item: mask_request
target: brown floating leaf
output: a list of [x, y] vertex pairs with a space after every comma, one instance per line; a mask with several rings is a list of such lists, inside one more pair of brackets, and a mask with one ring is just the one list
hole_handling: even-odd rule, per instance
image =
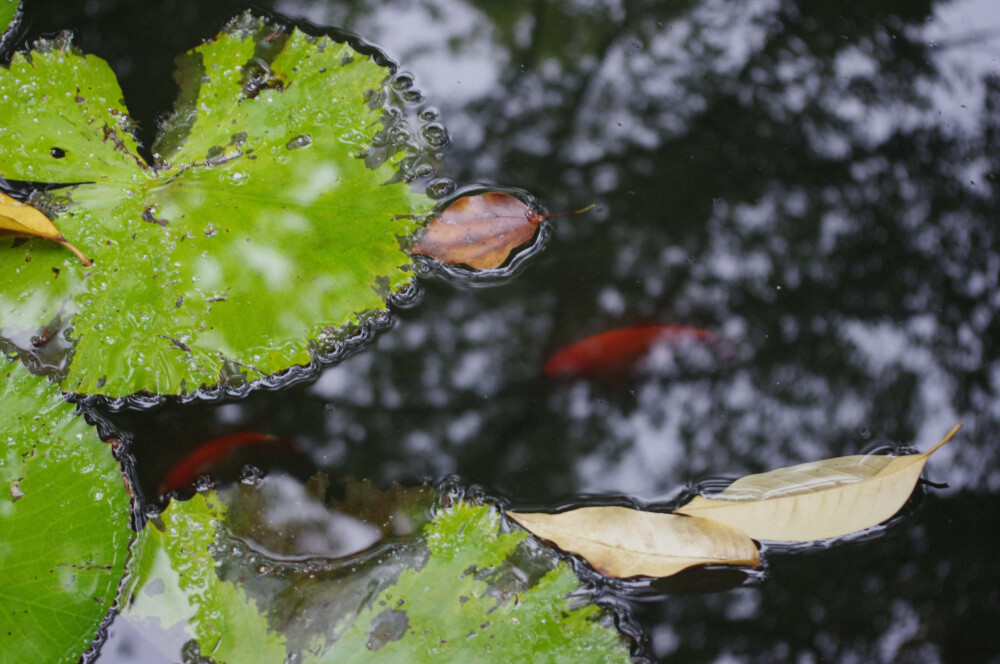
[[956, 425], [941, 442], [925, 453], [905, 456], [867, 455], [848, 456], [809, 463], [744, 477], [736, 481], [720, 493], [707, 497], [698, 496], [675, 512], [714, 520], [741, 530], [754, 539], [803, 542], [842, 536], [874, 526], [892, 517], [907, 501], [930, 454], [953, 438], [962, 425]]
[[75, 247], [66, 240], [60, 232], [42, 212], [5, 194], [0, 191], [0, 230], [5, 230], [20, 234], [31, 235], [55, 241], [72, 251], [84, 266], [89, 266], [93, 263]]
[[551, 541], [561, 549], [581, 556], [602, 575], [618, 578], [639, 576], [666, 577], [693, 566], [714, 564], [756, 567], [760, 564], [759, 552], [753, 541], [737, 529], [705, 519], [642, 511], [622, 507], [609, 506], [581, 508], [557, 514], [508, 512], [508, 516], [537, 536]]
[[[411, 248], [411, 254], [425, 254], [443, 263], [452, 264], [464, 264], [479, 270], [497, 268], [505, 262], [512, 251], [532, 241], [540, 220], [562, 215], [541, 215], [513, 195], [495, 192], [481, 194], [459, 198], [428, 224], [421, 239]], [[591, 206], [569, 214], [576, 214], [590, 209]]]
[[511, 251], [529, 242], [535, 234], [541, 216], [516, 197], [498, 192], [489, 192], [482, 194], [460, 198], [447, 207], [440, 216], [429, 223], [421, 239], [410, 251], [414, 254], [426, 254], [443, 263], [467, 265], [475, 269], [489, 269], [498, 267], [505, 262]]

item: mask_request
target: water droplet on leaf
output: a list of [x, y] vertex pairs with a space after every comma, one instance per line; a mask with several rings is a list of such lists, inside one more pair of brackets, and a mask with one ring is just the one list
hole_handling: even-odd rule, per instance
[[308, 134], [301, 134], [291, 139], [285, 146], [289, 150], [301, 148], [310, 146], [312, 143], [312, 137]]

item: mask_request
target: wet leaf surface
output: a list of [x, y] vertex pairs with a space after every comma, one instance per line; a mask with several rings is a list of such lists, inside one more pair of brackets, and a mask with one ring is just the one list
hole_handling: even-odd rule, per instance
[[809, 463], [744, 477], [734, 482], [722, 492], [707, 497], [697, 496], [675, 512], [716, 520], [741, 530], [754, 539], [797, 542], [826, 539], [850, 534], [875, 526], [892, 517], [908, 500], [930, 455], [953, 437], [961, 426], [955, 426], [940, 443], [924, 453], [899, 456], [873, 454], [842, 457]]
[[[628, 652], [600, 609], [578, 590], [578, 581], [568, 566], [540, 558], [532, 564], [553, 567], [540, 573], [538, 569], [526, 580], [510, 562], [523, 538], [518, 533], [497, 534], [500, 516], [491, 508], [460, 503], [439, 513], [425, 531], [428, 558], [420, 569], [405, 569], [395, 583], [376, 595], [341, 638], [312, 661], [328, 663], [351, 662], [523, 661], [628, 662]], [[397, 611], [405, 614], [407, 628], [387, 633], [383, 625], [388, 613]]]
[[534, 535], [552, 542], [561, 549], [581, 556], [602, 575], [617, 578], [642, 576], [667, 577], [692, 567], [707, 565], [737, 565], [757, 568], [760, 564], [759, 552], [754, 542], [740, 531], [720, 523], [701, 518], [643, 511], [624, 507], [608, 506], [604, 507], [585, 507], [554, 514], [508, 512], [508, 516]]
[[[336, 559], [314, 554], [305, 559], [265, 553], [244, 540], [247, 513], [235, 519], [232, 515], [257, 487], [242, 486], [231, 490], [196, 495], [190, 502], [175, 501], [143, 530], [128, 586], [111, 632], [126, 632], [166, 657], [177, 659], [182, 651], [210, 654], [217, 664], [285, 661], [286, 653], [297, 653], [301, 662], [341, 662], [537, 661], [628, 662], [628, 652], [607, 614], [593, 603], [569, 567], [547, 552], [529, 547], [522, 532], [502, 533], [496, 509], [460, 502], [436, 509], [419, 538], [394, 544], [382, 544], [365, 555]], [[267, 527], [282, 528], [276, 520]]]
[[539, 223], [543, 217], [515, 196], [497, 192], [481, 194], [459, 198], [444, 209], [440, 215], [429, 222], [419, 240], [411, 249], [411, 254], [425, 254], [442, 263], [466, 265], [478, 270], [498, 268], [505, 263], [513, 251], [529, 243], [535, 235]]
[[84, 266], [88, 267], [92, 265], [91, 261], [78, 249], [67, 241], [51, 221], [39, 210], [0, 192], [0, 231], [7, 231], [19, 235], [29, 235], [51, 240], [64, 246], [71, 251]]
[[267, 621], [255, 602], [237, 585], [220, 581], [212, 549], [216, 543], [218, 520], [225, 518], [225, 508], [217, 497], [198, 494], [188, 502], [175, 501], [162, 518], [146, 524], [134, 548], [136, 552], [129, 564], [129, 578], [120, 601], [120, 620], [129, 621], [142, 631], [149, 650], [144, 656], [151, 656], [154, 649], [179, 660], [182, 651], [209, 655], [217, 662], [282, 662], [285, 656], [282, 638], [269, 630]]
[[141, 159], [116, 79], [104, 60], [80, 54], [66, 36], [38, 42], [29, 55], [18, 53], [0, 74], [0, 93], [11, 100], [0, 109], [0, 176], [23, 181], [84, 184], [39, 193], [61, 230], [87, 248], [96, 265], [85, 269], [48, 244], [32, 239], [14, 251], [0, 251], [0, 271], [8, 281], [0, 296], [0, 329], [6, 337], [44, 327], [61, 314], [68, 321], [77, 345], [63, 385], [67, 391], [123, 396], [138, 392], [181, 393], [216, 384], [250, 381], [311, 361], [315, 351], [329, 348], [344, 326], [355, 326], [413, 280], [410, 259], [399, 244], [431, 207], [431, 200], [395, 178], [404, 154], [399, 146], [372, 169], [361, 159], [382, 127], [379, 100], [390, 73], [347, 45], [270, 25], [247, 14], [233, 20], [222, 34], [180, 58], [178, 76], [182, 93], [154, 148], [155, 165]]
[[421, 512], [425, 510], [433, 495], [433, 490], [426, 485], [406, 486], [394, 483], [387, 490], [381, 490], [372, 480], [349, 477], [343, 483], [343, 498], [332, 501], [331, 507], [336, 510], [354, 515], [366, 522], [382, 530], [383, 537], [401, 537], [411, 535], [421, 524]]
[[128, 497], [109, 444], [102, 443], [51, 382], [28, 373], [16, 360], [0, 359], [0, 594], [0, 662], [76, 662], [88, 647], [110, 608], [123, 573], [131, 533]]

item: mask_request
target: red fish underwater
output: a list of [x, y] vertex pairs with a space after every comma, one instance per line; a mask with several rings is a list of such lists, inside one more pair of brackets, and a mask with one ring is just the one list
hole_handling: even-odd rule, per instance
[[718, 333], [698, 328], [673, 325], [645, 325], [617, 329], [598, 334], [565, 347], [551, 356], [544, 366], [544, 372], [548, 377], [581, 376], [591, 377], [620, 375], [636, 369], [639, 363], [648, 356], [651, 350], [659, 344], [696, 341], [713, 341], [723, 338]]
[[244, 452], [270, 446], [279, 446], [287, 450], [289, 446], [287, 442], [273, 435], [253, 432], [243, 432], [216, 438], [198, 447], [171, 468], [160, 483], [159, 492], [162, 496], [171, 491], [178, 491], [192, 487], [200, 476], [213, 474], [220, 470], [227, 474], [237, 474], [244, 464], [239, 462], [239, 468], [227, 468], [232, 462], [242, 460]]

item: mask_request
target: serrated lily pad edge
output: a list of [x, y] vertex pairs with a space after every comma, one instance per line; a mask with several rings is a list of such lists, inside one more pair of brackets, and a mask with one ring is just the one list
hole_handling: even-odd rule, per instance
[[14, 10], [9, 19], [6, 20], [1, 17], [7, 15], [7, 9], [0, 11], [0, 61], [6, 61], [5, 53], [14, 41], [19, 32], [24, 14], [23, 2], [19, 0], [15, 3], [10, 0], [0, 0], [0, 3], [3, 3], [15, 6]]

